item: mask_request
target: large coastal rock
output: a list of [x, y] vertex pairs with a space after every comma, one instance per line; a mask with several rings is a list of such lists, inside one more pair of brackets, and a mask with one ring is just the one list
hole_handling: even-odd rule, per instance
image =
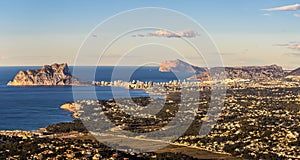
[[178, 59], [175, 60], [165, 61], [164, 61], [160, 64], [159, 71], [162, 72], [175, 72], [192, 73], [199, 73], [204, 72], [208, 69], [205, 68], [194, 66], [190, 64], [185, 62]]
[[[269, 80], [273, 79], [282, 78], [284, 77], [284, 71], [282, 68], [282, 67], [275, 65], [272, 65], [268, 66], [251, 66], [231, 67], [225, 67], [226, 78], [229, 79], [240, 79], [259, 80]], [[210, 76], [209, 71], [198, 74], [196, 77], [196, 79], [201, 80], [209, 80], [210, 78]]]
[[13, 81], [9, 81], [7, 85], [12, 86], [40, 86], [61, 85], [79, 85], [80, 81], [76, 78], [72, 77], [71, 73], [67, 64], [63, 63], [64, 64], [60, 64], [44, 65], [41, 69], [23, 71], [19, 71], [14, 78]]

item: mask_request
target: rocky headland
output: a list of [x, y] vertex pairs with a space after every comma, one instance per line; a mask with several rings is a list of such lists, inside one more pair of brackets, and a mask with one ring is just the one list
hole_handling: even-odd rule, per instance
[[80, 81], [80, 80], [72, 76], [71, 72], [67, 64], [66, 63], [58, 64], [54, 63], [56, 64], [48, 65], [44, 65], [42, 68], [34, 70], [19, 71], [16, 75], [12, 81], [8, 82], [7, 86], [43, 86], [64, 85], [80, 85], [84, 83]]

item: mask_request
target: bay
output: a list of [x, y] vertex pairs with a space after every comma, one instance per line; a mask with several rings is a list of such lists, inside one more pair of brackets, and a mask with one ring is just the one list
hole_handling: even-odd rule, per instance
[[[64, 103], [73, 101], [72, 87], [68, 86], [52, 86], [48, 87], [44, 86], [34, 87], [13, 87], [5, 85], [21, 70], [34, 69], [40, 68], [40, 66], [17, 66], [15, 67], [0, 67], [0, 130], [36, 130], [39, 128], [44, 127], [50, 124], [61, 122], [68, 122], [73, 120], [70, 113], [59, 108]], [[158, 67], [139, 67], [130, 77], [130, 81], [134, 80], [138, 80], [146, 82], [148, 81], [161, 82], [165, 82], [179, 79], [172, 73], [163, 73], [158, 71]], [[87, 78], [86, 80], [106, 81], [111, 81], [111, 77], [113, 73], [114, 67], [106, 66], [102, 67], [96, 67], [95, 75], [90, 76], [95, 67], [79, 67], [75, 69], [84, 75], [81, 77], [96, 77], [92, 79]], [[96, 94], [98, 99], [109, 99], [113, 97], [110, 87], [95, 87]], [[130, 90], [129, 93], [131, 97], [148, 96], [147, 92], [140, 90]], [[118, 67], [125, 72], [131, 70], [135, 67]], [[89, 89], [85, 87], [78, 87], [79, 92], [85, 92]], [[122, 92], [128, 92], [126, 89], [118, 89], [118, 95], [123, 95]], [[124, 75], [116, 75], [115, 79], [123, 80]], [[73, 71], [73, 66], [69, 68]]]

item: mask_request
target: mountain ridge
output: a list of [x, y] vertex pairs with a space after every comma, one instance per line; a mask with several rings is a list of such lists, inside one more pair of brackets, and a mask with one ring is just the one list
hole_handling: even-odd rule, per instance
[[[275, 64], [262, 66], [237, 66], [217, 67], [207, 68], [195, 66], [181, 60], [177, 59], [178, 60], [164, 61], [160, 64], [160, 66], [159, 71], [168, 72], [184, 72], [188, 71], [196, 74], [193, 76], [188, 78], [188, 79], [193, 80], [210, 80], [210, 71], [216, 70], [225, 71], [226, 77], [228, 79], [234, 79], [241, 78], [239, 79], [261, 80], [269, 80], [283, 78], [287, 76], [288, 75], [300, 76], [300, 68], [298, 68], [287, 73], [286, 72], [282, 67]], [[199, 69], [197, 73], [195, 68]]]

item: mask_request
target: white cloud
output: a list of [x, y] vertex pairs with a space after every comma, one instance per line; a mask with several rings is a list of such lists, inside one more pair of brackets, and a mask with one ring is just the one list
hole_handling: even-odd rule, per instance
[[298, 56], [296, 57], [300, 56], [300, 54], [298, 53], [285, 53], [282, 55], [293, 56]]
[[268, 13], [264, 13], [266, 14], [263, 14], [263, 16], [270, 16], [272, 15]]
[[196, 32], [191, 30], [185, 30], [173, 32], [168, 31], [164, 30], [156, 30], [156, 31], [146, 34], [142, 34], [132, 35], [132, 37], [144, 37], [149, 36], [147, 37], [152, 36], [159, 37], [176, 38], [182, 38], [180, 37], [188, 38], [192, 38], [200, 35]]
[[274, 46], [289, 46], [291, 45], [287, 43], [284, 43], [280, 44], [274, 44]]
[[262, 10], [271, 11], [295, 11], [300, 10], [300, 4], [295, 4], [293, 5], [289, 5], [273, 8], [264, 9]]
[[300, 14], [294, 14], [295, 17], [300, 18]]

